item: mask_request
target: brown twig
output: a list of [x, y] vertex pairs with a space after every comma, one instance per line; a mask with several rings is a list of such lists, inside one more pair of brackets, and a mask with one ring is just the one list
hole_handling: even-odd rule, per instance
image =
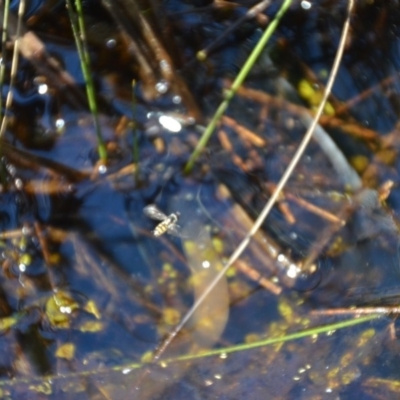
[[[284, 196], [288, 199], [296, 203], [303, 208], [308, 211], [330, 222], [344, 225], [345, 221], [340, 219], [337, 215], [333, 214], [328, 211], [317, 206], [311, 203], [300, 197], [296, 196], [289, 192], [285, 190]], [[271, 191], [275, 190], [276, 185], [271, 183], [265, 183], [267, 189]]]
[[120, 28], [127, 45], [127, 49], [134, 57], [139, 65], [139, 72], [148, 98], [155, 98], [160, 94], [156, 89], [156, 84], [162, 79], [166, 81], [171, 87], [173, 91], [181, 96], [183, 102], [187, 108], [190, 115], [198, 122], [201, 118], [201, 113], [186, 84], [179, 76], [173, 63], [171, 58], [154, 31], [146, 19], [135, 1], [129, 0], [102, 0], [102, 4], [108, 11]]
[[[246, 87], [241, 87], [237, 93], [238, 95], [256, 102], [270, 106], [272, 105], [286, 110], [297, 115], [302, 115], [305, 113], [313, 115], [313, 112], [306, 107], [295, 104], [283, 99], [268, 94], [255, 89], [251, 89]], [[344, 132], [358, 138], [376, 143], [380, 143], [381, 141], [380, 137], [376, 131], [363, 127], [356, 123], [351, 122], [347, 122], [339, 118], [325, 115], [321, 115], [319, 122], [321, 126], [333, 128], [339, 128]], [[226, 86], [230, 88], [230, 83], [227, 81]]]
[[[87, 102], [84, 93], [76, 86], [76, 82], [68, 72], [64, 70], [57, 60], [46, 52], [45, 44], [31, 31], [21, 24], [18, 35], [18, 22], [15, 16], [11, 12], [9, 16], [8, 33], [9, 37], [15, 41], [17, 40], [15, 50], [19, 51], [23, 57], [30, 61], [37, 71], [39, 75], [45, 76], [47, 84], [65, 97], [69, 104], [75, 107], [87, 107]], [[0, 19], [3, 18], [3, 5], [0, 8]]]
[[255, 133], [249, 129], [240, 124], [235, 120], [227, 116], [223, 116], [221, 120], [225, 124], [236, 131], [236, 132], [244, 141], [249, 142], [255, 146], [258, 147], [263, 147], [267, 145], [266, 140], [259, 136]]

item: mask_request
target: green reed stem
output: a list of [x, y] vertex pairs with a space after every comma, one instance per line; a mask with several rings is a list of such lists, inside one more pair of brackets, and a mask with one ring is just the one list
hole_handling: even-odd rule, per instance
[[107, 160], [107, 153], [105, 144], [103, 139], [98, 115], [98, 111], [93, 80], [90, 71], [90, 61], [89, 52], [87, 46], [86, 32], [81, 1], [79, 0], [75, 0], [75, 5], [77, 12], [77, 18], [74, 12], [71, 0], [66, 0], [67, 2], [71, 25], [75, 40], [80, 60], [83, 75], [85, 82], [85, 86], [90, 110], [93, 118], [98, 145], [98, 151], [100, 159], [105, 163]]
[[241, 344], [234, 346], [217, 349], [213, 349], [196, 354], [189, 354], [162, 361], [166, 363], [173, 361], [181, 361], [194, 359], [213, 356], [218, 356], [224, 354], [232, 353], [240, 351], [248, 350], [260, 347], [296, 340], [307, 337], [310, 337], [314, 335], [326, 333], [346, 328], [370, 321], [371, 321], [382, 316], [378, 314], [376, 314], [360, 318], [356, 318], [324, 326], [309, 329], [279, 337], [270, 338], [252, 343]]
[[285, 0], [275, 17], [273, 21], [269, 24], [261, 38], [246, 61], [244, 65], [234, 81], [231, 87], [224, 95], [224, 99], [217, 109], [189, 159], [184, 169], [184, 173], [189, 173], [193, 167], [195, 162], [206, 145], [220, 119], [228, 107], [230, 101], [242, 84], [272, 35], [275, 31], [281, 19], [291, 4], [293, 0]]
[[[179, 357], [163, 360], [163, 363], [167, 363], [184, 361], [202, 358], [212, 356], [218, 356], [239, 351], [248, 350], [260, 347], [299, 339], [317, 334], [321, 334], [353, 326], [377, 319], [380, 315], [379, 314], [361, 318], [356, 318], [338, 323], [310, 329], [280, 337], [267, 339], [263, 341], [207, 351], [192, 355], [184, 355]], [[13, 387], [19, 384], [33, 384], [36, 382], [40, 383], [45, 380], [55, 382], [66, 380], [70, 381], [74, 378], [95, 377], [101, 376], [102, 373], [110, 373], [111, 371], [120, 372], [128, 369], [133, 370], [147, 367], [148, 363], [131, 362], [106, 368], [104, 370], [94, 369], [76, 372], [70, 372], [66, 374], [41, 377], [17, 377], [11, 380], [6, 380], [0, 381], [0, 388], [7, 387]]]

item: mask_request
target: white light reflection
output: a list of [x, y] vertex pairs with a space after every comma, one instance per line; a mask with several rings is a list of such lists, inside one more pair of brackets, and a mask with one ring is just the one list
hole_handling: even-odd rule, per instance
[[294, 264], [290, 264], [289, 268], [287, 272], [287, 276], [292, 279], [297, 278], [300, 272], [300, 269]]
[[107, 168], [104, 164], [100, 164], [102, 165], [99, 165], [98, 170], [100, 174], [105, 174], [107, 172]]
[[58, 130], [63, 129], [65, 126], [65, 120], [60, 118], [55, 121], [55, 125], [57, 129]]
[[110, 39], [106, 41], [106, 45], [107, 47], [108, 48], [110, 49], [115, 48], [116, 44], [116, 40], [114, 39]]
[[312, 5], [311, 2], [304, 0], [301, 2], [301, 6], [304, 10], [308, 10], [310, 9]]
[[163, 127], [171, 132], [176, 133], [181, 131], [182, 130], [182, 126], [180, 122], [174, 118], [170, 116], [163, 115], [159, 117], [159, 122]]
[[48, 91], [48, 85], [46, 84], [40, 84], [38, 87], [38, 93], [43, 95], [47, 93]]
[[169, 86], [168, 82], [164, 81], [159, 81], [161, 82], [156, 83], [155, 88], [159, 94], [164, 94], [168, 91], [169, 87]]
[[178, 95], [174, 95], [176, 96], [173, 96], [172, 100], [174, 104], [180, 104], [182, 100], [180, 96]]

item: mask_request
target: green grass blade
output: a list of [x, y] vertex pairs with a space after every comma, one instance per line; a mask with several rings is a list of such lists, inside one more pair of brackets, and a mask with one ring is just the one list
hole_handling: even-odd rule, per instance
[[90, 71], [90, 59], [87, 47], [85, 24], [84, 22], [83, 15], [82, 5], [80, 0], [75, 0], [75, 4], [77, 12], [77, 18], [73, 11], [72, 0], [67, 0], [67, 6], [70, 18], [71, 25], [75, 40], [80, 60], [82, 71], [84, 77], [87, 96], [90, 110], [93, 118], [98, 145], [98, 151], [100, 159], [105, 163], [107, 160], [107, 153], [105, 144], [102, 136], [100, 124], [98, 116], [98, 111], [93, 80]]
[[281, 19], [291, 5], [292, 0], [285, 0], [272, 22], [268, 26], [263, 35], [250, 55], [245, 64], [234, 81], [230, 90], [225, 93], [225, 98], [218, 108], [207, 127], [190, 157], [184, 169], [184, 173], [189, 173], [192, 169], [196, 160], [208, 142], [218, 122], [228, 107], [230, 101], [238, 89], [243, 83], [254, 64], [261, 53], [277, 27]]
[[367, 322], [382, 317], [378, 314], [376, 314], [360, 318], [355, 318], [337, 323], [331, 324], [324, 326], [309, 329], [279, 337], [270, 338], [252, 343], [240, 344], [240, 345], [206, 351], [196, 354], [190, 354], [162, 361], [166, 363], [173, 361], [181, 361], [194, 359], [213, 356], [218, 356], [225, 354], [248, 350], [260, 347], [296, 340], [303, 338], [325, 333], [346, 328]]

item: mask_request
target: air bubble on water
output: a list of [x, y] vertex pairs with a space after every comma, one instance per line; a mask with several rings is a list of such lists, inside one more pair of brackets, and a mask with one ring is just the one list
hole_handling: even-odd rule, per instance
[[15, 175], [17, 171], [16, 172], [16, 167], [12, 164], [7, 164], [6, 168], [7, 168], [8, 173], [12, 176], [16, 176]]
[[15, 185], [17, 189], [22, 189], [23, 187], [23, 183], [21, 179], [17, 178], [16, 180], [15, 178]]
[[180, 104], [182, 100], [181, 96], [177, 95], [173, 96], [172, 100], [174, 104]]
[[107, 48], [111, 49], [115, 47], [116, 45], [116, 40], [114, 39], [108, 39], [106, 42], [106, 44]]
[[40, 84], [38, 87], [38, 93], [43, 95], [47, 93], [48, 91], [48, 85], [46, 84]]
[[286, 273], [288, 277], [294, 279], [298, 276], [300, 271], [298, 267], [294, 264], [290, 264], [289, 268]]
[[22, 234], [24, 235], [28, 235], [32, 234], [32, 232], [31, 228], [27, 225], [26, 225], [22, 227]]
[[161, 70], [167, 71], [168, 69], [168, 72], [171, 68], [169, 62], [165, 60], [161, 60], [159, 65], [160, 65]]
[[155, 85], [155, 89], [161, 94], [165, 94], [168, 91], [169, 87], [169, 83], [164, 80], [162, 80]]
[[61, 135], [62, 134], [64, 133], [65, 127], [65, 120], [61, 118], [58, 118], [55, 122], [56, 132]]
[[55, 125], [58, 130], [61, 129], [63, 129], [65, 126], [65, 120], [61, 118], [60, 118], [55, 121]]
[[102, 164], [98, 167], [98, 169], [99, 173], [101, 174], [105, 174], [107, 172], [107, 168], [106, 165]]

